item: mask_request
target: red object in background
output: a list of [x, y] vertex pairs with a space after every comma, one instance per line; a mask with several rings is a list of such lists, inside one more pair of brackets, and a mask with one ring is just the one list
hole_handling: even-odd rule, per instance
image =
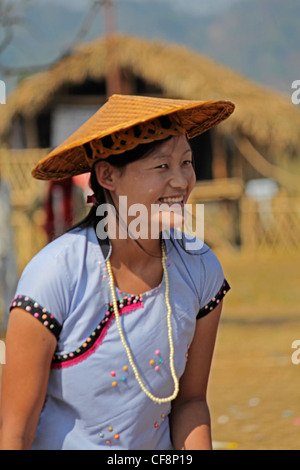
[[[46, 219], [45, 228], [50, 242], [51, 240], [71, 227], [73, 222], [73, 206], [72, 199], [73, 181], [71, 177], [63, 180], [50, 182], [47, 195], [44, 206], [46, 214]], [[56, 192], [59, 196], [59, 210], [57, 215], [54, 200]]]
[[73, 183], [79, 187], [84, 191], [89, 189], [89, 187], [90, 173], [86, 173], [74, 176], [73, 177]]

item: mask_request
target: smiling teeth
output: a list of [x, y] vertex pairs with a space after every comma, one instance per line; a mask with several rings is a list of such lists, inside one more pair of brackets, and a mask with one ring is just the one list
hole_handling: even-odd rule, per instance
[[183, 203], [183, 197], [175, 197], [173, 198], [170, 197], [166, 198], [161, 198], [160, 201], [164, 203]]

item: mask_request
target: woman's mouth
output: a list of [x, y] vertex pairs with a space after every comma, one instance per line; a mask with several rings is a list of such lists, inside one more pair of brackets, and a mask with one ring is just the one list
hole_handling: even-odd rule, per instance
[[169, 205], [176, 204], [184, 204], [184, 196], [170, 196], [172, 197], [168, 197], [160, 198], [159, 201], [160, 203], [164, 203]]

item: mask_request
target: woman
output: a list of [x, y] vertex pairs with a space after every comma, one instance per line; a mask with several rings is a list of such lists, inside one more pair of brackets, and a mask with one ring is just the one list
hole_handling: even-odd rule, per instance
[[[179, 241], [173, 229], [164, 232], [163, 217], [159, 216], [159, 237], [139, 237], [130, 230], [133, 217], [129, 209], [127, 222], [123, 218], [120, 202], [124, 196], [129, 208], [138, 203], [145, 207], [147, 216], [142, 220], [149, 228], [152, 222], [152, 205], [171, 208], [176, 204], [179, 210], [169, 223], [176, 225], [195, 182], [191, 152], [187, 139], [203, 132], [227, 118], [235, 107], [231, 102], [194, 102], [114, 95], [86, 124], [37, 165], [32, 174], [41, 179], [59, 179], [90, 171], [94, 205], [88, 217], [79, 225], [44, 248], [29, 264], [22, 275], [12, 307], [6, 342], [6, 363], [3, 373], [1, 417], [2, 421], [1, 444], [2, 449], [211, 449], [210, 419], [206, 398], [207, 385], [223, 297], [229, 289], [218, 260], [206, 245], [190, 251], [185, 247], [185, 237]], [[99, 230], [102, 219], [96, 217], [104, 202], [115, 208], [116, 220], [107, 217], [106, 232]]]

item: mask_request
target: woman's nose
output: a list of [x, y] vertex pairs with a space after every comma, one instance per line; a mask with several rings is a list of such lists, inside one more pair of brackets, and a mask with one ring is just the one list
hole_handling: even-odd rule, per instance
[[186, 189], [188, 186], [188, 180], [186, 176], [180, 170], [178, 171], [173, 171], [173, 172], [170, 178], [170, 185], [174, 188], [182, 189]]

